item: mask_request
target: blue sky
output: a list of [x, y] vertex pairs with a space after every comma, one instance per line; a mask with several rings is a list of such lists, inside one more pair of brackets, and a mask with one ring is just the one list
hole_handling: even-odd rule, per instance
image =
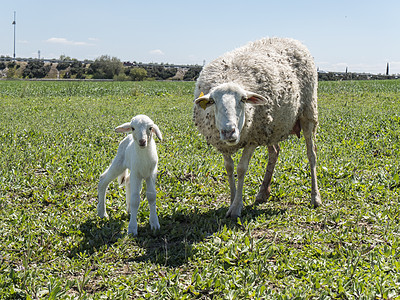
[[18, 0], [8, 1], [2, 0], [0, 12], [0, 55], [13, 55], [13, 12], [17, 11], [16, 44], [16, 56], [21, 57], [37, 57], [39, 49], [43, 58], [59, 58], [61, 54], [80, 59], [94, 59], [104, 54], [115, 56], [124, 61], [151, 62], [181, 64], [203, 64], [204, 59], [207, 63], [222, 54], [246, 43], [264, 37], [290, 37], [302, 41], [310, 50], [319, 69], [329, 71], [343, 71], [348, 67], [349, 71], [359, 72], [384, 73], [388, 61], [391, 73], [400, 73], [400, 25], [399, 21], [400, 1], [340, 0], [325, 1], [309, 0], [294, 1], [286, 0], [204, 0], [200, 1], [176, 0], [163, 1], [153, 0], [115, 0], [111, 1], [99, 0], [64, 1], [54, 0]]

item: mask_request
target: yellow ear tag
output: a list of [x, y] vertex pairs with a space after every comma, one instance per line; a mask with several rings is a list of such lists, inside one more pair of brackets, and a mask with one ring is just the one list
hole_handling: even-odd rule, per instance
[[[199, 103], [198, 103], [201, 108], [205, 110], [207, 106], [208, 100], [206, 99], [201, 100]], [[203, 94], [205, 93], [201, 92], [198, 98], [202, 97], [205, 95]]]
[[199, 104], [202, 109], [205, 110], [207, 107], [208, 100], [206, 99], [204, 99], [200, 101]]

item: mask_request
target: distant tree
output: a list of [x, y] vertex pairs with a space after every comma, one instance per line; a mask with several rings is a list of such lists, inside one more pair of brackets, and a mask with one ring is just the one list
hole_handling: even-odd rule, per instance
[[16, 65], [16, 64], [13, 60], [11, 63], [10, 61], [7, 65], [8, 68], [10, 69], [15, 67]]
[[185, 74], [183, 78], [183, 80], [188, 81], [193, 81], [197, 79], [202, 69], [202, 67], [200, 66], [193, 66], [189, 68], [189, 69]]
[[123, 69], [123, 65], [119, 59], [115, 57], [111, 57], [107, 55], [103, 55], [98, 58], [90, 65], [89, 69], [90, 69], [88, 73], [93, 74], [93, 78], [102, 79], [113, 79], [114, 76], [120, 74], [120, 73]]
[[0, 62], [0, 70], [2, 70], [6, 68], [6, 64], [4, 62]]
[[44, 78], [50, 70], [51, 66], [49, 65], [45, 65], [44, 62], [38, 60], [34, 60], [29, 62], [28, 62], [22, 74], [24, 78]]
[[83, 79], [86, 77], [84, 76], [85, 70], [85, 65], [75, 59], [70, 64], [70, 69], [71, 75], [76, 75], [74, 76], [79, 79]]
[[135, 67], [130, 69], [129, 75], [133, 81], [143, 81], [147, 76], [147, 71], [143, 68], [139, 67]]

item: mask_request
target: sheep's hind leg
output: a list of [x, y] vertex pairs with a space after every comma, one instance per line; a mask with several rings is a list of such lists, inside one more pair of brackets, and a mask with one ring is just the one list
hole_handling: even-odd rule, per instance
[[322, 205], [322, 203], [318, 187], [316, 171], [316, 147], [314, 141], [315, 132], [315, 128], [316, 124], [310, 121], [301, 122], [301, 125], [305, 139], [307, 150], [307, 154], [310, 165], [312, 189], [311, 194], [311, 205], [316, 208]]
[[230, 192], [230, 196], [231, 206], [235, 198], [236, 192], [236, 186], [234, 176], [234, 164], [233, 160], [230, 155], [223, 155], [224, 159], [224, 163], [227, 173], [228, 180], [229, 182]]
[[110, 166], [100, 177], [99, 183], [98, 186], [98, 199], [97, 212], [98, 216], [102, 218], [107, 216], [105, 200], [105, 197], [108, 185], [113, 180], [119, 175], [124, 172], [125, 168], [121, 166], [118, 162], [119, 161], [114, 160], [112, 164]]
[[266, 170], [263, 181], [260, 187], [260, 189], [256, 197], [255, 204], [265, 203], [268, 199], [271, 191], [270, 183], [271, 184], [272, 177], [274, 170], [279, 154], [280, 149], [279, 144], [274, 144], [276, 145], [269, 146], [268, 149], [268, 162]]
[[249, 162], [256, 147], [253, 145], [247, 145], [244, 149], [239, 163], [237, 167], [238, 182], [235, 196], [234, 200], [229, 209], [225, 217], [230, 217], [233, 219], [235, 219], [241, 215], [241, 211], [243, 206], [243, 201], [242, 197], [243, 193], [244, 180], [248, 167]]

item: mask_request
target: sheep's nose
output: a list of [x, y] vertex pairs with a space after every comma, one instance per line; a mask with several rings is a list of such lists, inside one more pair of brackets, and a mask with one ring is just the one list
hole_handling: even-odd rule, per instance
[[233, 136], [235, 132], [235, 128], [231, 129], [222, 129], [221, 132], [222, 136], [226, 139], [229, 139], [233, 137], [231, 136]]
[[229, 145], [234, 145], [238, 143], [239, 141], [239, 134], [238, 130], [234, 127], [232, 128], [222, 129], [220, 132], [220, 139], [225, 142]]
[[228, 129], [222, 129], [221, 132], [222, 138], [225, 140], [233, 140], [231, 139], [235, 140], [237, 138], [235, 134], [236, 133], [236, 129], [234, 128], [230, 128]]
[[147, 143], [146, 139], [140, 139], [139, 142], [139, 146], [144, 147], [145, 147]]

